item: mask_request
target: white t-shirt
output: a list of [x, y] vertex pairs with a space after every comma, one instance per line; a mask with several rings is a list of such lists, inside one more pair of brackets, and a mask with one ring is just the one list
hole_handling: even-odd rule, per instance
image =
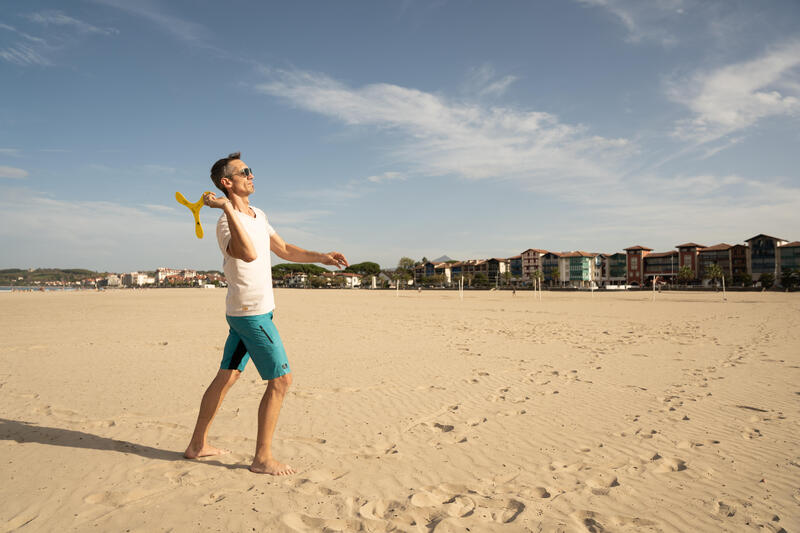
[[257, 253], [257, 258], [250, 263], [231, 257], [227, 250], [231, 235], [227, 216], [224, 212], [217, 222], [217, 239], [223, 255], [223, 268], [228, 287], [226, 301], [226, 314], [230, 316], [251, 316], [269, 313], [275, 308], [272, 286], [270, 249], [270, 236], [276, 232], [268, 222], [266, 215], [262, 210], [251, 206], [256, 218], [235, 210], [234, 212], [249, 235]]

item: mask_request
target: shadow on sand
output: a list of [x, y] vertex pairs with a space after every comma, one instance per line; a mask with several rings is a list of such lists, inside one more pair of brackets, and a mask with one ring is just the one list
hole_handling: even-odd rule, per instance
[[184, 458], [182, 453], [116, 439], [104, 437], [85, 432], [61, 428], [42, 426], [27, 422], [0, 418], [0, 440], [13, 441], [20, 443], [32, 442], [47, 445], [110, 451], [141, 456], [148, 459], [167, 461], [188, 461], [224, 467], [232, 469], [248, 468], [244, 465], [225, 464], [216, 460], [203, 459], [199, 460], [192, 460]]

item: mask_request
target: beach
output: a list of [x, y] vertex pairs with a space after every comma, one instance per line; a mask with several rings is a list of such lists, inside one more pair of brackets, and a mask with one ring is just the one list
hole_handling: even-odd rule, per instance
[[203, 392], [217, 370], [227, 332], [223, 289], [155, 289], [124, 291], [0, 294], [0, 395], [3, 404], [0, 419], [0, 531], [552, 531], [798, 531], [800, 523], [800, 294], [715, 292], [544, 292], [540, 301], [532, 292], [467, 291], [462, 301], [456, 291], [276, 290], [275, 320], [289, 355], [294, 382], [285, 401], [275, 437], [275, 455], [299, 471], [288, 478], [257, 475], [247, 471], [254, 451], [257, 407], [265, 386], [251, 364], [228, 395], [211, 429], [211, 443], [233, 452], [204, 460], [183, 460]]

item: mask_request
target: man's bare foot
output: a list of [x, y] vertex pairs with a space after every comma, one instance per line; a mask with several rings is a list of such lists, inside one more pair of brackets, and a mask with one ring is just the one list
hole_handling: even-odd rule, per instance
[[190, 445], [186, 450], [183, 456], [188, 459], [194, 459], [198, 458], [226, 454], [231, 452], [226, 449], [222, 449], [214, 447], [210, 445], [206, 444], [202, 448], [198, 449], [194, 448]]
[[267, 474], [281, 476], [286, 475], [290, 475], [295, 473], [294, 469], [290, 466], [274, 460], [269, 460], [265, 462], [258, 462], [254, 461], [249, 468], [251, 472], [261, 474]]

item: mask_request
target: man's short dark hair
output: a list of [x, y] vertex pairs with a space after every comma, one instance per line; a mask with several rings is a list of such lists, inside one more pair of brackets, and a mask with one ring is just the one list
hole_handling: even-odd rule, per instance
[[215, 186], [223, 192], [227, 198], [228, 192], [221, 182], [222, 177], [230, 177], [232, 169], [227, 168], [230, 162], [236, 160], [240, 160], [241, 152], [236, 152], [230, 154], [226, 157], [216, 161], [211, 168], [210, 176]]

